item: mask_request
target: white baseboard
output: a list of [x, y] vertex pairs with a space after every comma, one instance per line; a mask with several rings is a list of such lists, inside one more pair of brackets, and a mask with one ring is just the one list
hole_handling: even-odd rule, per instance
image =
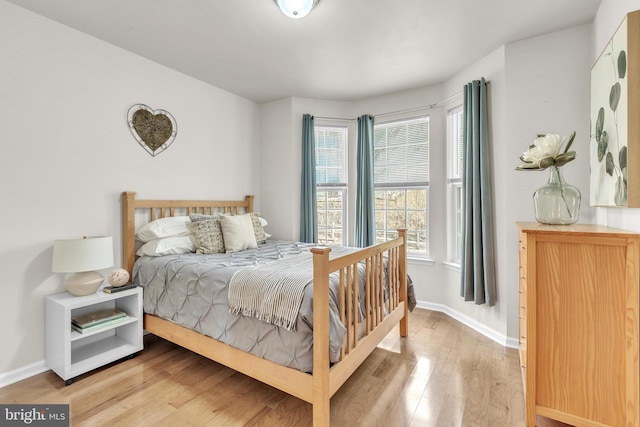
[[417, 301], [417, 307], [429, 310], [441, 312], [469, 327], [498, 343], [506, 347], [517, 349], [519, 344], [518, 339], [506, 336], [492, 329], [472, 318], [443, 304], [439, 304], [422, 301]]
[[22, 380], [36, 375], [45, 372], [49, 370], [44, 360], [37, 362], [30, 365], [13, 370], [6, 373], [0, 374], [0, 388], [4, 387]]

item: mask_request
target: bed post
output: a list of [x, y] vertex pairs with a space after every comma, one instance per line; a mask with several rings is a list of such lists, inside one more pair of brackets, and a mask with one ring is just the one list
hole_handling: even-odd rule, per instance
[[313, 427], [328, 427], [330, 423], [330, 407], [329, 370], [330, 365], [329, 350], [329, 256], [331, 249], [327, 248], [312, 248], [313, 258], [313, 377], [312, 385], [313, 389], [312, 397], [313, 419]]
[[245, 199], [247, 203], [247, 213], [253, 212], [254, 210], [253, 201], [254, 203], [254, 195], [246, 195]]
[[134, 204], [136, 192], [122, 192], [123, 208], [123, 268], [126, 269], [131, 276], [135, 260], [135, 239], [133, 238], [135, 234], [135, 211]]
[[403, 240], [403, 242], [399, 249], [399, 264], [400, 286], [400, 300], [404, 302], [404, 315], [399, 324], [400, 332], [400, 336], [404, 337], [408, 336], [408, 299], [407, 282], [406, 259], [406, 229], [398, 229], [398, 234]]

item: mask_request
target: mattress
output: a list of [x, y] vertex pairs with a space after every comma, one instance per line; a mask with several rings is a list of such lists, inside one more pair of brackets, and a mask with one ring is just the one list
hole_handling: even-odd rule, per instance
[[[313, 286], [305, 286], [300, 309], [292, 331], [249, 316], [232, 314], [229, 309], [228, 286], [234, 274], [245, 267], [265, 264], [308, 251], [316, 245], [295, 242], [270, 240], [256, 248], [233, 253], [213, 254], [189, 254], [154, 257], [143, 256], [138, 259], [134, 267], [132, 280], [144, 288], [144, 311], [196, 331], [241, 350], [282, 365], [311, 373], [313, 364], [313, 315], [312, 304]], [[337, 274], [330, 275], [330, 361], [338, 362], [340, 350], [346, 331], [340, 320], [336, 307], [339, 283]], [[358, 249], [344, 247], [333, 247], [330, 257], [337, 257]], [[364, 282], [360, 286], [364, 293]]]

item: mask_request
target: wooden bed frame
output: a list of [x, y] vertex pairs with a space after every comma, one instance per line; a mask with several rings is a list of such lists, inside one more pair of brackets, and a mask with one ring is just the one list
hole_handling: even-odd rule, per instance
[[[313, 373], [309, 374], [289, 367], [285, 367], [237, 349], [214, 339], [171, 322], [149, 314], [144, 314], [144, 327], [147, 331], [206, 357], [312, 404], [314, 427], [330, 426], [330, 399], [390, 331], [399, 323], [400, 336], [408, 336], [408, 318], [405, 230], [399, 230], [399, 237], [391, 241], [368, 247], [351, 254], [330, 259], [330, 248], [313, 248], [314, 287], [313, 292]], [[253, 211], [253, 196], [248, 196], [242, 201], [144, 200], [137, 200], [135, 192], [123, 192], [123, 250], [124, 266], [131, 274], [136, 257], [135, 246], [136, 220], [144, 216], [143, 224], [158, 218], [195, 213], [211, 214], [221, 212], [235, 214]], [[341, 319], [347, 331], [341, 352], [341, 360], [331, 366], [329, 359], [329, 274], [337, 271], [340, 279], [339, 306]], [[366, 318], [360, 321], [349, 308], [358, 300], [358, 287], [353, 285], [358, 274], [357, 265], [360, 261], [366, 265]], [[387, 259], [389, 284], [388, 297], [385, 301], [383, 288], [384, 274], [383, 259]]]

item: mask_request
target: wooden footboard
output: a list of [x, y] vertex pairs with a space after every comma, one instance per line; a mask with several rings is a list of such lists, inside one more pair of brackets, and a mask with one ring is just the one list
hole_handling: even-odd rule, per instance
[[[400, 323], [400, 336], [406, 336], [408, 331], [408, 315], [405, 231], [399, 229], [399, 237], [391, 241], [372, 246], [341, 257], [330, 258], [330, 248], [312, 248], [314, 273], [313, 306], [313, 373], [309, 374], [283, 366], [242, 351], [166, 320], [145, 313], [144, 325], [146, 330], [159, 336], [310, 403], [313, 407], [313, 423], [315, 427], [330, 426], [330, 399], [390, 331]], [[123, 197], [123, 245], [124, 266], [131, 274], [135, 260], [135, 235], [137, 214], [141, 211], [147, 212], [145, 222], [160, 217], [188, 214], [192, 212], [212, 213], [217, 211], [239, 213], [253, 211], [253, 196], [249, 196], [243, 201], [208, 201], [136, 200], [134, 192], [124, 192]], [[339, 275], [338, 307], [342, 323], [347, 331], [340, 354], [340, 361], [331, 366], [329, 344], [329, 276], [332, 272]], [[365, 274], [365, 295], [359, 295], [358, 274]], [[360, 318], [357, 304], [364, 305], [364, 317]], [[365, 266], [363, 273], [358, 268], [359, 264]]]
[[[314, 358], [313, 371], [313, 426], [329, 426], [330, 414], [330, 398], [336, 392], [399, 321], [401, 336], [406, 336], [408, 315], [406, 271], [405, 230], [399, 230], [399, 237], [394, 240], [369, 247], [350, 254], [329, 260], [330, 248], [315, 248], [311, 250], [314, 256], [313, 325]], [[329, 361], [329, 275], [335, 272], [339, 273], [340, 283], [338, 307], [343, 325], [348, 329], [342, 348], [340, 362], [331, 367]], [[358, 288], [358, 266], [361, 262], [365, 264], [365, 312], [365, 316], [360, 324], [357, 307], [360, 299]], [[385, 285], [388, 281], [388, 291], [385, 298]], [[386, 272], [384, 258], [386, 259]]]

